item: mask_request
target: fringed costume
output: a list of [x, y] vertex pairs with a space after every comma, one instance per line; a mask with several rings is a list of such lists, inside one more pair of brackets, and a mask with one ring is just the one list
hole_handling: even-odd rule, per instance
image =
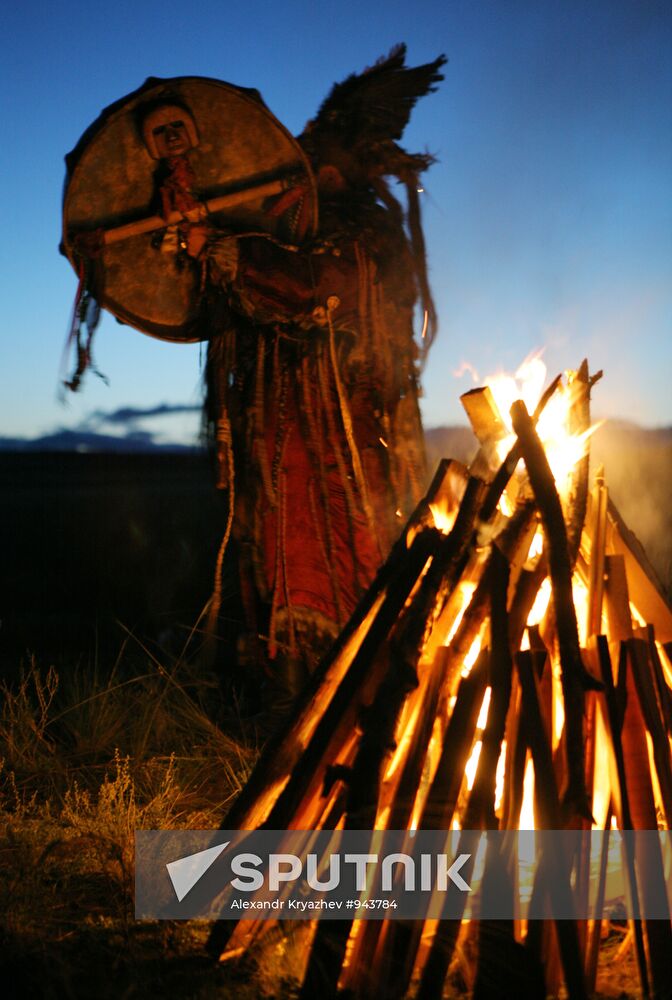
[[[418, 370], [434, 333], [434, 312], [428, 287], [417, 203], [418, 172], [430, 165], [430, 157], [408, 155], [391, 142], [395, 160], [385, 159], [385, 145], [369, 137], [367, 150], [376, 149], [375, 169], [362, 170], [361, 152], [329, 156], [317, 118], [304, 137], [318, 177], [320, 227], [315, 238], [298, 249], [279, 245], [273, 238], [218, 235], [210, 240], [202, 254], [207, 294], [204, 313], [209, 328], [207, 417], [217, 454], [219, 484], [233, 495], [233, 533], [238, 542], [246, 631], [239, 642], [239, 658], [266, 665], [276, 711], [292, 698], [352, 612], [424, 490], [426, 468], [418, 399]], [[407, 184], [409, 208], [406, 219], [382, 178], [387, 171], [399, 174]], [[424, 341], [414, 338], [414, 313], [419, 299], [424, 320]], [[437, 77], [438, 63], [424, 68], [423, 93]], [[399, 53], [368, 73], [391, 72], [390, 59], [399, 67]], [[300, 201], [295, 202], [295, 226], [301, 227]]]

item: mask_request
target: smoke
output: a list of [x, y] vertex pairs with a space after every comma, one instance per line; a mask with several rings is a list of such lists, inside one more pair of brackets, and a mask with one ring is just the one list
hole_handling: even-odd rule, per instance
[[593, 474], [600, 463], [604, 465], [606, 482], [610, 495], [627, 525], [637, 535], [668, 594], [672, 594], [672, 507], [668, 501], [672, 491], [672, 428], [645, 430], [636, 426], [608, 420], [594, 435], [591, 446], [591, 466]]
[[455, 378], [462, 378], [466, 373], [470, 376], [474, 385], [479, 385], [481, 380], [480, 380], [478, 372], [474, 366], [469, 361], [462, 361], [457, 369], [452, 373]]
[[[626, 422], [607, 420], [591, 438], [591, 473], [593, 477], [600, 465], [604, 466], [606, 483], [611, 497], [627, 525], [639, 539], [665, 591], [672, 597], [672, 505], [668, 502], [672, 492], [672, 427], [650, 430]], [[462, 426], [428, 428], [425, 437], [430, 473], [434, 471], [442, 458], [452, 458], [468, 464], [472, 460], [477, 449], [477, 442], [470, 428]]]

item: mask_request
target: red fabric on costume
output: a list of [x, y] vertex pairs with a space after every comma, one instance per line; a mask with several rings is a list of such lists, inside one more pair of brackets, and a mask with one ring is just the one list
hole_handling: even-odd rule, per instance
[[[274, 508], [264, 500], [262, 512], [262, 546], [265, 580], [269, 593], [274, 593], [277, 608], [304, 608], [318, 611], [333, 622], [349, 617], [366, 587], [370, 584], [381, 562], [379, 544], [365, 518], [353, 478], [346, 444], [341, 434], [336, 440], [348, 469], [349, 480], [355, 499], [355, 510], [349, 515], [344, 485], [333, 448], [325, 442], [324, 460], [324, 478], [328, 501], [329, 526], [325, 524], [321, 500], [322, 485], [304, 435], [295, 394], [290, 393], [285, 416], [286, 436], [279, 470], [283, 480], [278, 507]], [[368, 480], [379, 528], [385, 536], [382, 542], [385, 552], [391, 543], [384, 526], [389, 520], [389, 504], [383, 464], [377, 457], [367, 463]], [[270, 420], [266, 432], [266, 447], [271, 455], [276, 441], [275, 420]], [[340, 609], [334, 589], [334, 577], [340, 599]], [[385, 451], [378, 441], [376, 452]]]

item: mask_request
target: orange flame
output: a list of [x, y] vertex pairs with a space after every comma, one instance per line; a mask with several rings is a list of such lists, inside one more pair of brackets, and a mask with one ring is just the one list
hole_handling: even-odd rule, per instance
[[[565, 383], [561, 384], [546, 405], [537, 423], [537, 431], [545, 449], [560, 494], [567, 492], [573, 467], [586, 455], [588, 438], [600, 424], [596, 424], [583, 434], [575, 434], [570, 430], [569, 419], [575, 391], [573, 387], [575, 373], [567, 372]], [[499, 461], [503, 460], [515, 441], [510, 416], [511, 405], [518, 399], [523, 400], [529, 412], [533, 413], [541, 397], [546, 380], [547, 371], [545, 363], [541, 359], [539, 351], [526, 358], [514, 376], [502, 373], [486, 378], [485, 382], [493, 396], [503, 423], [510, 433], [496, 444]]]

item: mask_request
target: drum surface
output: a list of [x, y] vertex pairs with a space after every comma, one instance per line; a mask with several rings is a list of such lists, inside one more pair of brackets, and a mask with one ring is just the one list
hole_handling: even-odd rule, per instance
[[[308, 160], [295, 139], [266, 108], [257, 92], [206, 78], [186, 77], [164, 80], [150, 78], [141, 88], [107, 108], [83, 135], [74, 151], [66, 157], [67, 173], [63, 212], [63, 250], [79, 274], [81, 259], [76, 239], [83, 234], [110, 229], [158, 215], [157, 176], [162, 161], [152, 158], [142, 138], [143, 111], [157, 104], [178, 105], [192, 114], [199, 143], [186, 154], [195, 176], [194, 192], [201, 202], [278, 179], [305, 192], [310, 214], [309, 234], [315, 231], [318, 199]], [[106, 246], [87, 261], [89, 287], [101, 305], [119, 319], [145, 333], [165, 340], [192, 342], [203, 338], [198, 329], [200, 278], [198, 265], [157, 248], [161, 231], [137, 234]], [[252, 198], [210, 216], [211, 223], [229, 232], [263, 231], [281, 240], [290, 239], [286, 212], [276, 217], [268, 211], [279, 195]]]

